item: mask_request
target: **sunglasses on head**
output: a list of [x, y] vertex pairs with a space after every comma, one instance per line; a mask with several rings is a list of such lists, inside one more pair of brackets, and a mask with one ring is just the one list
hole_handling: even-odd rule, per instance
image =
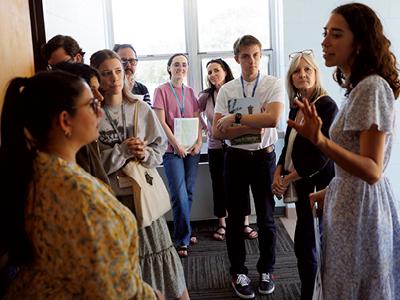
[[300, 55], [313, 55], [313, 50], [311, 49], [305, 49], [305, 50], [294, 52], [290, 54], [289, 55], [289, 59], [292, 59]]

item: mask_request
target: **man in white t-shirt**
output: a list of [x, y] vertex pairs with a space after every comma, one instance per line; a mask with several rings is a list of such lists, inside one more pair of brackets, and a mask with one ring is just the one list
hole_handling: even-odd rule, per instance
[[247, 276], [248, 270], [245, 265], [246, 253], [243, 232], [243, 225], [250, 186], [251, 188], [256, 208], [260, 256], [256, 267], [260, 277], [258, 292], [262, 294], [271, 294], [275, 287], [272, 277], [272, 273], [275, 261], [276, 230], [273, 216], [275, 203], [271, 189], [276, 162], [274, 145], [278, 137], [276, 127], [284, 108], [284, 89], [281, 81], [273, 77], [260, 74], [261, 44], [258, 39], [250, 35], [245, 35], [237, 40], [234, 44], [235, 61], [241, 65], [241, 77], [231, 81], [222, 86], [217, 97], [213, 126], [213, 137], [219, 139], [225, 139], [228, 146], [226, 153], [225, 173], [228, 215], [226, 237], [228, 253], [231, 265], [230, 270], [234, 291], [240, 298], [249, 299], [256, 296]]

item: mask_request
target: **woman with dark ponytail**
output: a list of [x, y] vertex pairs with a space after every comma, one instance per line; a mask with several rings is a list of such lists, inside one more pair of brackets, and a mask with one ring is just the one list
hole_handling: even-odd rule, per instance
[[138, 265], [137, 229], [135, 220], [130, 211], [118, 202], [103, 182], [92, 177], [76, 164], [75, 157], [78, 150], [98, 137], [98, 120], [102, 114], [97, 101], [86, 83], [75, 75], [57, 71], [38, 74], [31, 78], [17, 78], [12, 80], [6, 92], [1, 121], [0, 177], [1, 205], [0, 209], [1, 231], [1, 246], [7, 251], [10, 262], [21, 270], [7, 291], [4, 299], [155, 299], [156, 295], [150, 287], [140, 279]]
[[[110, 183], [106, 171], [105, 171], [101, 161], [98, 140], [96, 140], [91, 143], [82, 147], [77, 153], [76, 158], [77, 164], [90, 174], [95, 177], [101, 180], [105, 183], [110, 185]], [[101, 104], [104, 100], [104, 98], [100, 91], [100, 75], [97, 70], [93, 68], [88, 65], [80, 63], [62, 62], [53, 66], [53, 70], [59, 70], [74, 74], [84, 79], [89, 86], [94, 96]]]

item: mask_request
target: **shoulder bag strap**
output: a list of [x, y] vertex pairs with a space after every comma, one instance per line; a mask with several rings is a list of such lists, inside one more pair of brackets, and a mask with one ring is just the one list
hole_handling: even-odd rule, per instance
[[134, 115], [133, 126], [134, 124], [133, 133], [133, 137], [137, 137], [138, 129], [138, 107], [137, 100], [134, 106]]

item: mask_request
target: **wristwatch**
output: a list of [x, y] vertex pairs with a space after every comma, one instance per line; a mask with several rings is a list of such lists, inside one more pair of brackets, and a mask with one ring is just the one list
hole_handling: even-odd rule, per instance
[[236, 113], [235, 116], [235, 122], [236, 124], [240, 124], [242, 116], [242, 114], [240, 113]]

